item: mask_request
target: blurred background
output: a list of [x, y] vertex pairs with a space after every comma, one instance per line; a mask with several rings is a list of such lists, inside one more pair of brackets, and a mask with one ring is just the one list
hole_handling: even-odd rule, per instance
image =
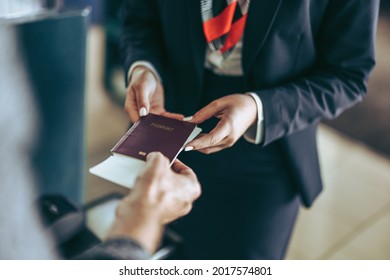
[[[325, 185], [324, 191], [311, 209], [302, 209], [293, 236], [287, 259], [390, 259], [390, 13], [390, 0], [382, 0], [380, 17], [377, 36], [377, 65], [369, 84], [369, 93], [363, 102], [333, 121], [327, 121], [321, 124], [318, 137], [322, 173]], [[76, 124], [78, 137], [69, 138], [67, 143], [75, 143], [69, 154], [73, 158], [65, 158], [62, 164], [72, 165], [75, 158], [78, 163], [74, 167], [85, 172], [68, 174], [59, 189], [80, 201], [90, 201], [113, 192], [125, 193], [122, 188], [89, 174], [87, 169], [108, 157], [110, 149], [128, 129], [129, 121], [123, 109], [124, 93], [124, 82], [118, 46], [118, 40], [120, 32], [119, 13], [121, 0], [62, 0], [63, 6], [71, 11], [89, 6], [93, 7], [90, 25], [86, 24], [84, 13], [68, 15], [73, 23], [64, 23], [68, 28], [67, 34], [73, 34], [79, 30], [78, 39], [65, 48], [66, 43], [53, 38], [59, 45], [53, 51], [70, 48], [64, 55], [74, 59], [76, 54], [80, 54], [78, 63], [71, 65], [65, 75], [72, 75], [73, 69], [85, 70], [86, 77], [80, 71], [78, 78], [55, 74], [53, 79], [66, 80], [68, 84], [77, 83], [77, 89], [64, 85], [63, 90], [69, 92], [78, 92], [77, 96], [60, 101], [50, 101], [69, 104], [63, 115], [69, 125], [62, 129], [70, 129]], [[85, 142], [85, 151], [75, 149]], [[68, 189], [70, 177], [73, 181], [73, 189]], [[85, 47], [82, 39], [84, 32], [87, 39]], [[74, 103], [84, 107], [75, 110]], [[7, 6], [10, 9], [21, 9]], [[55, 0], [52, 5], [60, 2]], [[81, 29], [76, 26], [86, 26]], [[58, 27], [64, 30], [62, 25]]]

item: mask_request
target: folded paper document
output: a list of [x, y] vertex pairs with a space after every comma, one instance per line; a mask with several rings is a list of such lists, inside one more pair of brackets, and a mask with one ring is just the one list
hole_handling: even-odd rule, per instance
[[107, 180], [128, 188], [132, 187], [137, 177], [144, 168], [146, 163], [146, 156], [150, 153], [156, 151], [160, 152], [164, 155], [173, 163], [176, 158], [186, 144], [195, 138], [202, 131], [194, 124], [165, 117], [149, 113], [146, 117], [141, 117], [139, 121], [133, 125], [111, 151], [111, 156], [104, 161], [95, 166], [90, 169], [91, 173]]

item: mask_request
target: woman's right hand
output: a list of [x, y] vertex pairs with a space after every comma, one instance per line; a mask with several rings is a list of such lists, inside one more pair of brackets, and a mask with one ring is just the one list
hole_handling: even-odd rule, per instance
[[132, 123], [137, 122], [141, 116], [146, 116], [149, 112], [160, 115], [181, 120], [185, 117], [180, 114], [166, 112], [164, 104], [164, 90], [162, 84], [148, 68], [140, 65], [135, 68], [132, 73], [130, 83], [127, 92], [125, 105], [125, 109]]

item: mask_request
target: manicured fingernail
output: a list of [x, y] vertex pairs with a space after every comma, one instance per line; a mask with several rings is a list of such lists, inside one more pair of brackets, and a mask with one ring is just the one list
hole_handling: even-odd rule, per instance
[[139, 113], [140, 117], [146, 116], [148, 113], [146, 108], [144, 107], [141, 108]]
[[186, 152], [191, 151], [195, 148], [191, 146], [187, 146], [189, 147], [185, 147], [185, 149], [184, 149]]
[[187, 122], [192, 120], [193, 118], [193, 116], [191, 116], [183, 118], [184, 119], [182, 120]]

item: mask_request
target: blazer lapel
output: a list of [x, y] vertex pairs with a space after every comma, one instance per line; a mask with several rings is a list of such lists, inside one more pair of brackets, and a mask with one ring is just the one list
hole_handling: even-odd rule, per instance
[[187, 7], [189, 28], [188, 31], [190, 35], [191, 39], [191, 43], [190, 50], [192, 53], [195, 66], [195, 69], [197, 77], [202, 85], [204, 70], [204, 61], [206, 49], [206, 41], [205, 36], [203, 30], [203, 25], [201, 15], [200, 0], [187, 0]]
[[283, 0], [259, 0], [255, 1], [251, 1], [249, 9], [246, 27], [244, 32], [242, 60], [245, 77], [249, 73], [257, 55], [258, 55], [261, 49], [265, 42], [273, 24]]

